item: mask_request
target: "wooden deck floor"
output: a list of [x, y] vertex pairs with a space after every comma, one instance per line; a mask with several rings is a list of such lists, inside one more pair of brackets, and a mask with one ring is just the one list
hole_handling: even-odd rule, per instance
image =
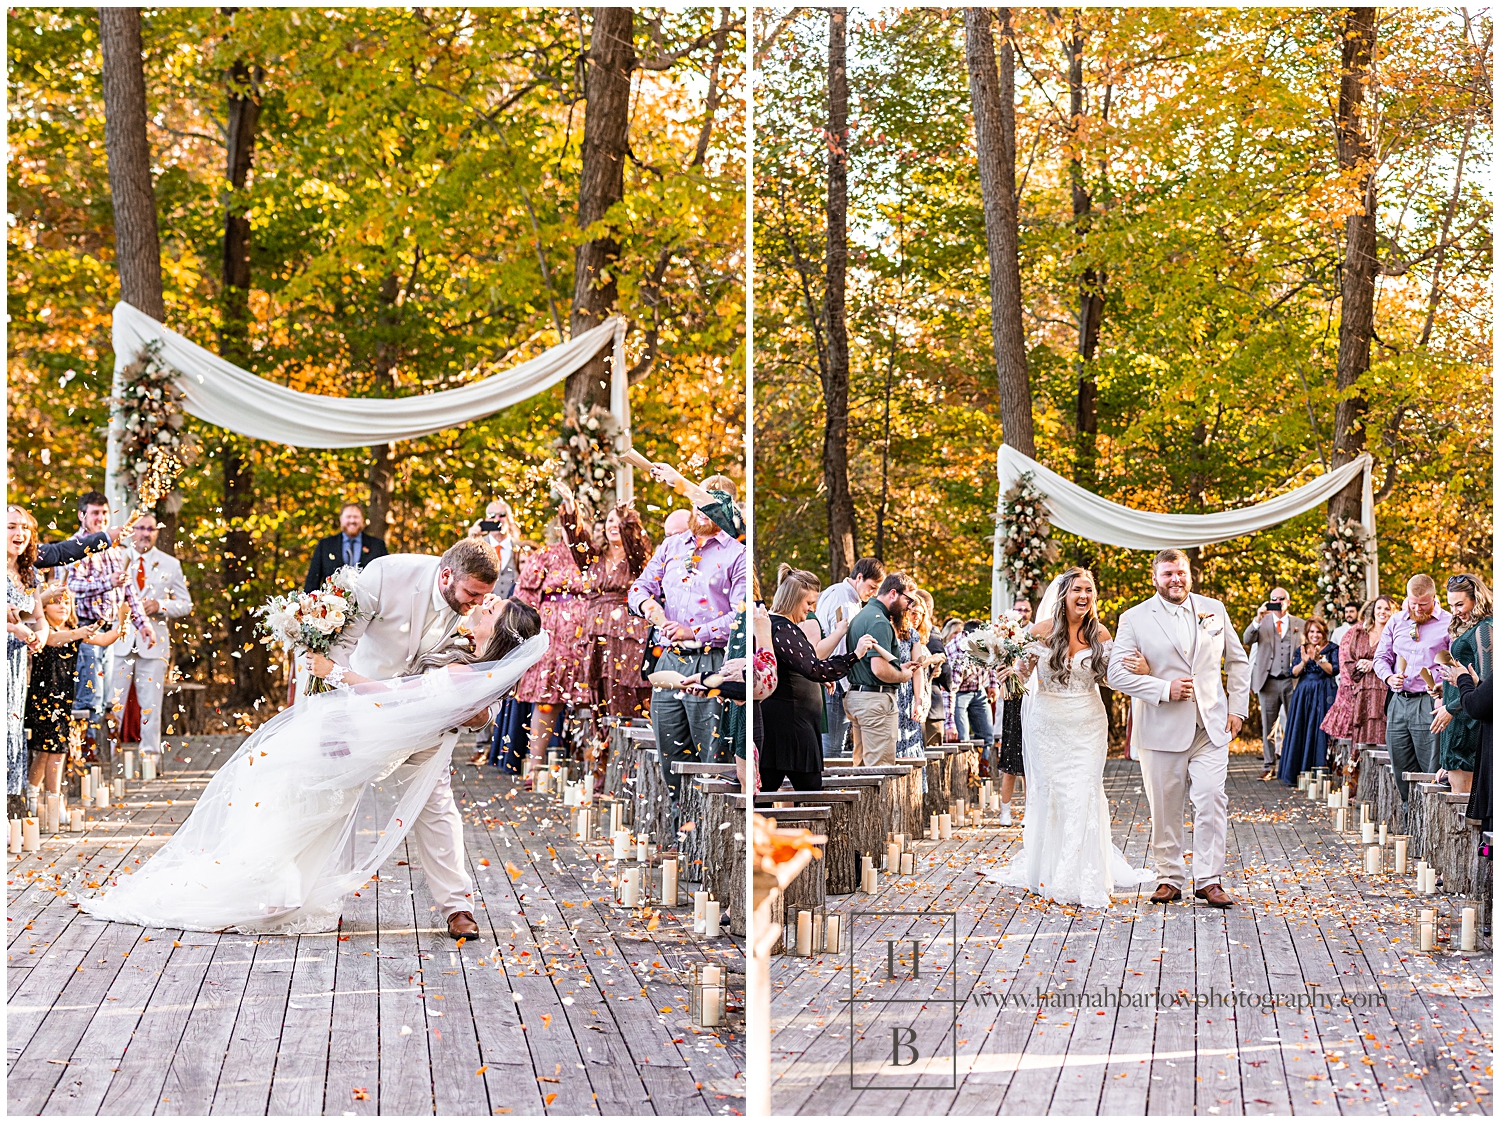
[[463, 816], [483, 938], [456, 948], [402, 846], [371, 885], [350, 900], [338, 934], [260, 938], [143, 929], [94, 921], [69, 904], [68, 893], [150, 856], [184, 817], [216, 766], [230, 756], [238, 738], [195, 738], [174, 754], [161, 781], [132, 785], [124, 807], [101, 813], [85, 835], [63, 835], [8, 868], [8, 1109], [10, 1114], [724, 1115], [744, 1113], [742, 1019], [715, 1033], [690, 1027], [681, 972], [690, 958], [712, 959], [742, 973], [742, 949], [732, 940], [695, 941], [680, 922], [691, 910], [666, 911], [654, 924], [613, 907], [601, 848], [576, 845], [554, 800], [513, 792], [510, 779], [461, 767], [454, 781]]
[[[1490, 1114], [1492, 989], [1489, 958], [1423, 957], [1409, 950], [1414, 907], [1409, 890], [1363, 877], [1359, 852], [1329, 831], [1326, 816], [1276, 783], [1259, 783], [1259, 757], [1231, 757], [1228, 890], [1241, 903], [1227, 912], [1180, 903], [1155, 907], [1146, 900], [1154, 884], [1117, 899], [1108, 911], [1050, 905], [975, 876], [1020, 847], [1020, 829], [966, 829], [947, 843], [918, 843], [918, 853], [934, 858], [914, 877], [883, 881], [879, 893], [829, 900], [829, 910], [956, 910], [959, 1014], [956, 1088], [906, 1091], [851, 1089], [848, 947], [841, 957], [778, 958], [773, 965], [772, 1106], [777, 1115], [1083, 1115]], [[1317, 1009], [1171, 1008], [1037, 1009], [1035, 992], [1118, 992], [1321, 993], [1364, 997], [1365, 1006]], [[1105, 772], [1117, 842], [1135, 866], [1145, 865], [1149, 816], [1136, 764], [1111, 759]], [[951, 1054], [940, 1067], [952, 1075]]]

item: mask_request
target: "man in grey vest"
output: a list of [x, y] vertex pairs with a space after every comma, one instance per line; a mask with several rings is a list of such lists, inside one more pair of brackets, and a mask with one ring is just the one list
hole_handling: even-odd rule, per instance
[[1288, 613], [1290, 595], [1283, 587], [1272, 589], [1269, 600], [1261, 605], [1254, 620], [1245, 630], [1241, 638], [1246, 649], [1255, 644], [1251, 670], [1251, 684], [1259, 700], [1262, 727], [1263, 781], [1274, 777], [1276, 756], [1271, 737], [1272, 731], [1290, 698], [1296, 682], [1291, 670], [1296, 654], [1303, 642], [1304, 619]]

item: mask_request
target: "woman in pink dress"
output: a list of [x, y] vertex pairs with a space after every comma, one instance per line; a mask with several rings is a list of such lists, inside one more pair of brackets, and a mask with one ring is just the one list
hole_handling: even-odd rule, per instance
[[594, 704], [591, 668], [592, 638], [588, 631], [589, 602], [588, 591], [581, 566], [588, 564], [579, 547], [570, 548], [565, 523], [572, 523], [572, 538], [576, 543], [586, 536], [579, 528], [580, 518], [570, 503], [565, 505], [547, 527], [547, 547], [529, 557], [518, 578], [514, 596], [540, 611], [542, 629], [551, 637], [547, 653], [521, 678], [516, 695], [519, 701], [533, 703], [528, 750], [534, 768], [545, 761], [547, 748], [566, 707]]
[[583, 575], [589, 600], [585, 632], [592, 640], [590, 681], [595, 684], [595, 702], [605, 714], [626, 719], [642, 715], [651, 687], [640, 674], [651, 625], [646, 619], [631, 614], [625, 601], [630, 587], [643, 570], [653, 549], [637, 512], [626, 504], [612, 509], [604, 522], [602, 549], [592, 541], [573, 542], [576, 558], [587, 559]]
[[1349, 756], [1344, 766], [1345, 776], [1352, 777], [1363, 751], [1385, 743], [1385, 710], [1388, 688], [1373, 671], [1374, 650], [1383, 630], [1396, 607], [1395, 599], [1382, 595], [1366, 603], [1361, 609], [1359, 622], [1345, 633], [1339, 650], [1339, 678], [1335, 702], [1320, 727], [1327, 735], [1350, 743]]

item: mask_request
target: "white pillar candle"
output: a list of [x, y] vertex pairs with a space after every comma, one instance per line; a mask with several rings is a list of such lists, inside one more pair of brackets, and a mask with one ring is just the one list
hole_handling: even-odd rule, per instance
[[1476, 928], [1477, 912], [1475, 907], [1466, 907], [1462, 910], [1461, 919], [1461, 940], [1460, 951], [1473, 951], [1477, 950], [1476, 935]]
[[719, 902], [712, 900], [708, 900], [705, 905], [704, 932], [706, 938], [718, 938], [721, 906]]
[[1341, 807], [1335, 807], [1333, 817], [1333, 828], [1336, 833], [1343, 833], [1346, 828], [1346, 810]]
[[612, 802], [610, 806], [610, 832], [612, 837], [620, 830], [621, 824], [621, 805], [617, 802]]
[[124, 753], [124, 775], [126, 779], [135, 779], [135, 752], [127, 749]]
[[901, 875], [912, 875], [914, 872], [914, 856], [910, 853], [905, 853], [901, 855], [900, 868]]
[[722, 976], [721, 969], [718, 965], [708, 965], [703, 968], [702, 977], [702, 984], [709, 986], [717, 986], [721, 985]]
[[1378, 835], [1378, 844], [1384, 847], [1387, 843], [1387, 824], [1383, 821], [1379, 824]]
[[958, 800], [958, 813], [957, 818], [961, 821], [968, 822], [968, 813], [969, 811], [967, 798]]
[[623, 871], [622, 902], [626, 907], [634, 908], [640, 904], [640, 875], [641, 871], [639, 867], [631, 867]]
[[928, 838], [935, 840], [939, 838], [939, 825], [940, 819], [939, 815], [934, 813], [931, 816]]
[[1375, 843], [1375, 825], [1371, 822], [1366, 820], [1361, 823], [1361, 840], [1363, 845], [1369, 845]]
[[533, 791], [537, 794], [546, 794], [549, 789], [549, 783], [550, 775], [547, 769], [542, 769], [535, 772], [534, 777]]
[[70, 831], [73, 833], [80, 833], [84, 831], [85, 827], [85, 820], [84, 811], [80, 808], [75, 808], [70, 809]]
[[[829, 915], [827, 919], [825, 933], [825, 953], [836, 954], [840, 951], [841, 937], [841, 918], [837, 915]], [[903, 855], [903, 861], [910, 856]]]
[[90, 776], [93, 787], [96, 788], [102, 783], [102, 765], [95, 764], [90, 766]]
[[951, 839], [952, 835], [952, 819], [950, 814], [944, 814], [939, 816], [939, 837], [944, 840]]
[[898, 872], [900, 867], [900, 858], [901, 854], [899, 845], [893, 842], [887, 844], [886, 863], [885, 868], [888, 873], [894, 874]]
[[1420, 935], [1419, 950], [1426, 952], [1434, 950], [1435, 945], [1434, 934], [1434, 923], [1423, 921], [1419, 926]]
[[813, 914], [808, 910], [804, 909], [798, 912], [796, 930], [796, 947], [798, 956], [809, 956], [812, 952], [812, 926]]
[[628, 858], [629, 838], [629, 832], [622, 829], [613, 832], [613, 857], [617, 860], [624, 860]]
[[1407, 839], [1401, 838], [1395, 840], [1395, 871], [1398, 876], [1405, 876], [1407, 872]]
[[1368, 846], [1365, 852], [1365, 871], [1367, 875], [1378, 875], [1381, 871], [1381, 852], [1378, 846]]
[[1326, 806], [1330, 809], [1334, 809], [1338, 807], [1338, 798], [1336, 793], [1329, 793], [1326, 799]]
[[34, 817], [27, 817], [23, 820], [22, 839], [22, 850], [28, 852], [34, 852], [39, 850], [40, 844], [38, 820]]
[[700, 933], [704, 932], [707, 911], [708, 893], [700, 890], [693, 893], [694, 906], [694, 931]]
[[110, 805], [110, 793], [108, 787], [102, 784], [97, 787], [95, 794], [95, 808], [101, 810], [108, 809]]
[[22, 850], [22, 820], [19, 818], [9, 819], [9, 852], [13, 855], [19, 855]]
[[637, 862], [646, 862], [648, 859], [648, 849], [649, 845], [644, 835], [641, 838], [637, 839], [635, 849]]
[[91, 774], [84, 774], [80, 779], [80, 797], [85, 802], [90, 802], [93, 798], [93, 780]]
[[702, 993], [702, 1026], [706, 1029], [720, 1025], [723, 1002], [723, 988], [715, 986], [704, 986]]
[[154, 754], [143, 753], [141, 762], [142, 768], [142, 777], [143, 781], [154, 781], [157, 777], [156, 762]]
[[61, 821], [61, 798], [60, 793], [48, 792], [45, 795], [45, 833], [51, 835], [59, 832]]
[[1305, 771], [1298, 774], [1297, 787], [1297, 791], [1305, 791], [1308, 786], [1308, 775]]
[[663, 866], [663, 905], [670, 907], [678, 907], [678, 860], [674, 858], [664, 859]]
[[1437, 891], [1437, 875], [1435, 867], [1429, 865], [1425, 871], [1425, 886], [1423, 890], [1424, 895], [1435, 895]]

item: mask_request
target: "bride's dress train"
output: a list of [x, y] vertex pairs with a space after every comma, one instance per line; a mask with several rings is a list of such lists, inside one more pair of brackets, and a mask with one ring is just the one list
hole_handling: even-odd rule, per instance
[[[1066, 681], [1052, 674], [1045, 646], [1036, 642], [1027, 649], [1039, 657], [1022, 710], [1026, 796], [1022, 851], [1006, 865], [983, 875], [992, 883], [1025, 888], [1058, 902], [1108, 908], [1112, 891], [1155, 881], [1154, 870], [1133, 868], [1112, 841], [1109, 806], [1102, 780], [1108, 741], [1107, 714], [1091, 668], [1089, 649], [1074, 654]], [[1103, 657], [1107, 661], [1113, 643], [1106, 643]]]
[[189, 817], [154, 857], [100, 896], [82, 900], [79, 907], [94, 917], [153, 927], [295, 934], [336, 928], [345, 896], [365, 883], [407, 834], [450, 762], [457, 725], [505, 694], [548, 647], [546, 633], [532, 637], [497, 663], [453, 665], [419, 676], [365, 684], [312, 696], [274, 717], [253, 734], [209, 782]]

